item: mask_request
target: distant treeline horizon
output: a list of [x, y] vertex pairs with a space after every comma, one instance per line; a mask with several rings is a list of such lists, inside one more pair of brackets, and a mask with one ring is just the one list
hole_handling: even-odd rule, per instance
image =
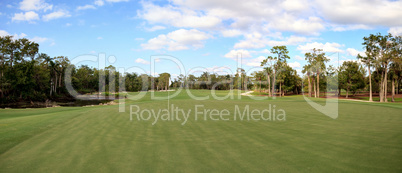
[[72, 67], [71, 76], [68, 76], [68, 80], [76, 91], [82, 94], [102, 91], [111, 92], [127, 91], [132, 92], [154, 90], [167, 90], [171, 88], [185, 87], [191, 89], [214, 89], [219, 90], [242, 89], [253, 89], [260, 92], [267, 92], [269, 96], [291, 94], [299, 94], [303, 90], [309, 93], [309, 97], [318, 97], [320, 91], [335, 91], [339, 93], [342, 89], [353, 94], [359, 91], [379, 92], [382, 99], [389, 92], [398, 93], [400, 89], [401, 73], [401, 37], [389, 35], [372, 34], [368, 37], [364, 37], [364, 43], [366, 50], [366, 56], [361, 55], [357, 57], [362, 63], [354, 61], [346, 61], [338, 68], [325, 65], [329, 60], [321, 49], [314, 49], [304, 55], [307, 63], [303, 68], [303, 77], [299, 76], [294, 68], [289, 66], [287, 62], [289, 52], [286, 46], [275, 46], [270, 50], [273, 56], [269, 56], [261, 62], [263, 70], [247, 75], [244, 69], [238, 68], [235, 74], [220, 74], [206, 71], [197, 76], [190, 74], [186, 76], [180, 75], [172, 79], [171, 74], [167, 73], [162, 73], [157, 76], [152, 76], [147, 74], [129, 73], [120, 73], [111, 65], [103, 69], [92, 68], [87, 65], [75, 66], [66, 56], [57, 56], [52, 58], [44, 53], [39, 53], [39, 44], [25, 38], [15, 39], [11, 36], [0, 37], [0, 104], [22, 101], [44, 101], [62, 97], [71, 97], [66, 89], [65, 74], [67, 68]]

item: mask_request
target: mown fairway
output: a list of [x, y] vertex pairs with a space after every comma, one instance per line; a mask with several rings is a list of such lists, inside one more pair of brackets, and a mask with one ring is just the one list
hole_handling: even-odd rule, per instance
[[[269, 104], [276, 105], [276, 109], [283, 109], [286, 113], [286, 122], [272, 121], [202, 121], [191, 118], [183, 127], [179, 121], [160, 121], [152, 126], [152, 121], [129, 121], [129, 105], [135, 104], [144, 109], [162, 109], [167, 107], [167, 100], [152, 101], [148, 95], [139, 101], [126, 101], [126, 113], [118, 113], [118, 105], [86, 107], [66, 107], [35, 109], [0, 110], [0, 172], [146, 172], [304, 172], [402, 172], [402, 105], [398, 103], [369, 103], [346, 101], [339, 101], [339, 117], [334, 120], [320, 113], [307, 104], [301, 96], [295, 96], [259, 101], [243, 96], [241, 100], [237, 99], [220, 101], [211, 99], [203, 101], [191, 100], [184, 91], [169, 102], [185, 110], [193, 109], [196, 104], [202, 105], [206, 108], [227, 109], [233, 114], [235, 104], [243, 109], [246, 104], [252, 108], [265, 109]], [[197, 95], [208, 95], [209, 91], [192, 91]], [[326, 103], [321, 98], [317, 102]], [[168, 95], [164, 92], [156, 95]], [[227, 91], [218, 93], [224, 95]]]

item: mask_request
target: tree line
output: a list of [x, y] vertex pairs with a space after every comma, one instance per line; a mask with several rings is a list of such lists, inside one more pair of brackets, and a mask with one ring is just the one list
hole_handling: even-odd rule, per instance
[[[369, 100], [372, 101], [373, 86], [376, 86], [374, 91], [379, 92], [380, 102], [387, 102], [387, 94], [391, 89], [392, 96], [392, 101], [394, 101], [395, 89], [396, 88], [395, 83], [398, 89], [396, 91], [399, 92], [399, 85], [401, 81], [402, 77], [401, 71], [402, 69], [402, 36], [394, 36], [390, 34], [386, 35], [382, 35], [379, 33], [375, 34], [371, 34], [367, 37], [363, 38], [364, 42], [363, 43], [365, 51], [365, 55], [358, 55], [357, 58], [366, 66], [368, 70], [369, 82], [369, 94], [370, 92]], [[390, 88], [388, 84], [391, 81], [391, 88]], [[371, 68], [375, 68], [373, 72], [371, 72]], [[372, 75], [375, 78], [372, 81]]]
[[299, 94], [305, 91], [309, 97], [318, 97], [327, 93], [319, 91], [330, 91], [340, 96], [342, 90], [346, 92], [346, 97], [359, 91], [369, 91], [372, 102], [372, 92], [379, 93], [381, 103], [386, 101], [387, 93], [391, 92], [393, 96], [400, 91], [401, 73], [401, 49], [402, 41], [401, 36], [373, 34], [363, 38], [363, 44], [365, 51], [365, 55], [358, 54], [357, 58], [361, 63], [354, 61], [346, 61], [339, 67], [327, 66], [329, 59], [322, 49], [313, 49], [305, 55], [306, 65], [303, 66], [302, 72], [304, 76], [300, 77], [295, 70], [287, 62], [290, 57], [286, 46], [275, 46], [270, 50], [272, 54], [260, 63], [263, 70], [253, 72], [249, 76], [244, 69], [238, 68], [235, 74], [223, 74], [204, 72], [197, 76], [190, 74], [186, 76], [180, 75], [174, 78], [168, 73], [162, 73], [156, 76], [144, 74], [130, 73], [121, 74], [111, 65], [103, 69], [94, 68], [84, 65], [76, 67], [64, 56], [51, 57], [44, 53], [39, 53], [39, 44], [25, 38], [15, 39], [11, 36], [0, 37], [0, 103], [15, 102], [23, 100], [28, 101], [41, 101], [69, 96], [65, 86], [65, 70], [72, 65], [71, 82], [75, 90], [82, 94], [87, 93], [96, 93], [100, 91], [114, 92], [125, 91], [131, 91], [166, 90], [181, 87], [192, 89], [204, 89], [229, 90], [233, 89], [248, 90], [253, 89], [261, 93], [265, 93], [269, 96], [283, 96], [287, 94]]
[[[306, 74], [308, 86], [307, 88], [309, 96], [319, 97], [320, 91], [319, 93], [320, 88], [326, 87], [325, 82], [320, 82], [319, 79], [329, 77], [327, 81], [335, 85], [328, 85], [330, 90], [336, 90], [336, 95], [341, 95], [342, 90], [346, 91], [346, 97], [347, 99], [350, 93], [355, 94], [359, 91], [369, 91], [369, 101], [373, 101], [372, 96], [374, 92], [378, 93], [380, 98], [380, 102], [387, 102], [387, 94], [392, 93], [391, 101], [395, 101], [394, 97], [400, 90], [400, 85], [402, 78], [402, 36], [383, 35], [379, 34], [371, 34], [367, 37], [364, 37], [362, 44], [365, 50], [364, 55], [358, 54], [356, 58], [359, 61], [344, 61], [340, 67], [336, 68], [332, 66], [326, 67], [325, 63], [329, 61], [325, 56], [321, 49], [313, 49], [311, 53], [306, 53], [305, 56], [307, 63], [303, 68], [303, 73]], [[365, 65], [367, 68], [367, 72], [364, 67]]]

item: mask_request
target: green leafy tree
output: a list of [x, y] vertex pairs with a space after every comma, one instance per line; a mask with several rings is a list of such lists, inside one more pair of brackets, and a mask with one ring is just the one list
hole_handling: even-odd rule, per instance
[[268, 56], [266, 60], [263, 60], [261, 66], [263, 66], [267, 64], [269, 62], [276, 62], [271, 66], [272, 68], [273, 79], [272, 84], [272, 92], [271, 90], [272, 96], [275, 95], [276, 76], [279, 69], [286, 63], [286, 59], [290, 59], [290, 57], [288, 55], [289, 51], [288, 51], [286, 46], [273, 46], [275, 47], [271, 48], [270, 52], [276, 56]]
[[347, 99], [351, 90], [355, 92], [358, 89], [364, 88], [364, 82], [363, 78], [364, 78], [363, 70], [359, 65], [357, 62], [351, 61], [345, 61], [340, 68], [340, 72], [339, 75], [341, 88], [346, 90], [346, 97]]

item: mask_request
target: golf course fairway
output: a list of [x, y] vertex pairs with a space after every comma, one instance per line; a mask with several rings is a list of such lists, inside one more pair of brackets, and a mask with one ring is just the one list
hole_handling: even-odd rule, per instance
[[[338, 107], [339, 113], [337, 118], [333, 119], [314, 109], [300, 96], [279, 97], [275, 99], [255, 100], [248, 96], [236, 96], [223, 100], [218, 100], [210, 97], [204, 100], [193, 99], [184, 90], [174, 98], [157, 100], [152, 100], [149, 91], [144, 98], [137, 100], [127, 98], [124, 103], [126, 112], [119, 112], [120, 105], [100, 105], [85, 107], [63, 107], [28, 109], [0, 109], [0, 172], [163, 172], [368, 172], [402, 172], [402, 105], [398, 103], [370, 103], [339, 100]], [[186, 112], [190, 111], [188, 120], [183, 124], [184, 119], [154, 122], [151, 116], [149, 120], [139, 119], [134, 113], [130, 122], [130, 109], [137, 108], [159, 111], [167, 108], [169, 103]], [[261, 120], [233, 119], [237, 107], [242, 111], [248, 106], [250, 111], [267, 109], [271, 105], [272, 112], [274, 105], [276, 114], [280, 114], [279, 108], [285, 112], [281, 120]], [[229, 120], [214, 120], [200, 116], [195, 120], [195, 105], [200, 105], [198, 112], [206, 109], [229, 110]], [[209, 90], [192, 90], [192, 95], [203, 96], [211, 95]], [[155, 92], [156, 96], [166, 96], [173, 93]], [[325, 105], [325, 99], [312, 99], [317, 103]], [[215, 91], [223, 97], [230, 91]], [[144, 113], [143, 118], [149, 115]]]

